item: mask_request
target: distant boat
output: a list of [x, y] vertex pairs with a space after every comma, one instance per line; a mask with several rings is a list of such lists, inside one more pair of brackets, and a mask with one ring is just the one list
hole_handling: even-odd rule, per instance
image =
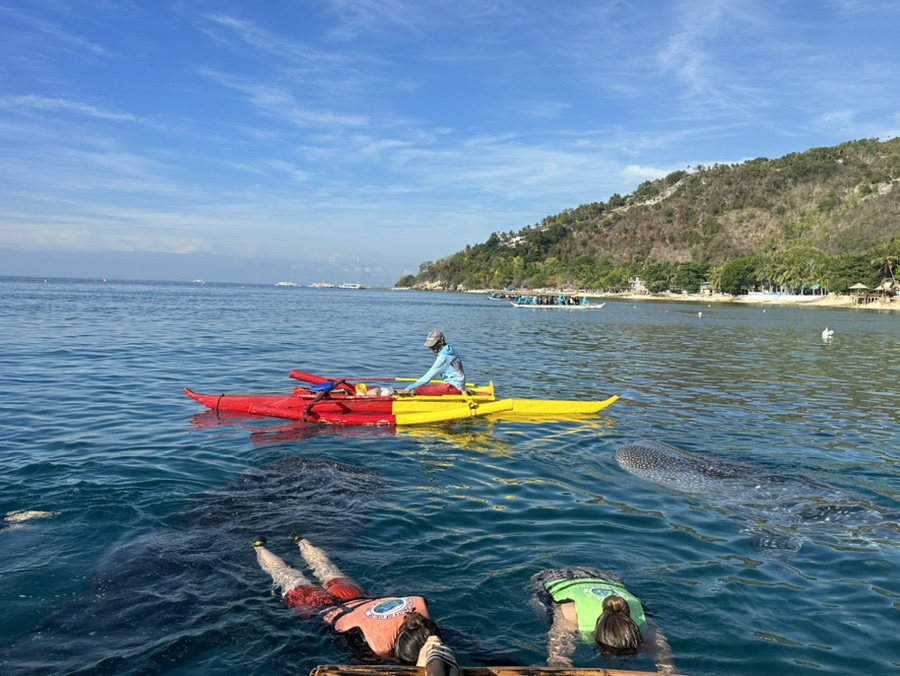
[[333, 284], [328, 283], [324, 282], [320, 282], [318, 283], [313, 283], [309, 285], [309, 288], [335, 288], [335, 285]]
[[296, 287], [300, 286], [297, 283], [288, 281], [280, 281], [275, 284], [275, 286], [280, 287]]
[[360, 285], [361, 284], [355, 283], [344, 283], [340, 285], [341, 290], [342, 289], [360, 289], [365, 288]]
[[570, 310], [601, 310], [605, 303], [567, 304], [545, 303], [547, 304], [519, 302], [511, 301], [511, 305], [517, 308], [549, 310], [549, 309]]
[[193, 282], [192, 283], [201, 285], [205, 284], [205, 281], [201, 279], [195, 279], [191, 281]]

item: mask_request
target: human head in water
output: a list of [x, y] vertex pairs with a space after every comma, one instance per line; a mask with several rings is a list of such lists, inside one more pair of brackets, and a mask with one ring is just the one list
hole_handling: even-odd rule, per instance
[[447, 344], [443, 333], [438, 330], [432, 330], [428, 335], [424, 344], [425, 346], [430, 348], [434, 353], [438, 353]]
[[642, 640], [641, 634], [637, 625], [631, 618], [628, 603], [621, 596], [611, 595], [603, 599], [602, 612], [595, 626], [594, 636], [596, 644], [605, 655], [632, 655], [637, 652]]
[[409, 665], [415, 665], [418, 659], [419, 653], [429, 636], [435, 635], [440, 639], [440, 632], [435, 622], [416, 611], [412, 611], [406, 615], [393, 645], [393, 657], [402, 664]]

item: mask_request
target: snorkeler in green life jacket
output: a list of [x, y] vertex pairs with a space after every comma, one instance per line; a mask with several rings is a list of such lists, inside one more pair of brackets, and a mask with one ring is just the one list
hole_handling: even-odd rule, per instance
[[651, 654], [660, 672], [669, 673], [675, 670], [670, 648], [664, 634], [646, 617], [640, 600], [629, 591], [615, 575], [592, 568], [579, 567], [568, 569], [552, 569], [543, 571], [533, 576], [528, 586], [530, 592], [552, 615], [551, 627], [548, 633], [548, 666], [567, 669], [573, 666], [571, 658], [575, 651], [575, 636], [584, 642], [596, 644], [604, 655], [635, 655], [642, 647]]

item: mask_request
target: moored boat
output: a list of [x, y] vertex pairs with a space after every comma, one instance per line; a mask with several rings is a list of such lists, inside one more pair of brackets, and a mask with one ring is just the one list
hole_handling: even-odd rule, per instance
[[606, 303], [597, 303], [593, 304], [589, 303], [565, 304], [553, 303], [549, 303], [511, 302], [512, 306], [517, 308], [536, 309], [549, 309], [572, 310], [600, 310]]

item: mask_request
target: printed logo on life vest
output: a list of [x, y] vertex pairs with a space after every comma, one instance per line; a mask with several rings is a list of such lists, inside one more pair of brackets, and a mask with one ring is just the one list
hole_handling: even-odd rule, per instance
[[381, 620], [394, 618], [407, 613], [413, 609], [413, 600], [407, 597], [401, 598], [390, 598], [382, 600], [367, 610], [365, 611], [365, 615], [373, 619]]
[[610, 588], [603, 586], [591, 586], [583, 589], [583, 592], [588, 595], [600, 598], [605, 598], [613, 594], [613, 592]]

